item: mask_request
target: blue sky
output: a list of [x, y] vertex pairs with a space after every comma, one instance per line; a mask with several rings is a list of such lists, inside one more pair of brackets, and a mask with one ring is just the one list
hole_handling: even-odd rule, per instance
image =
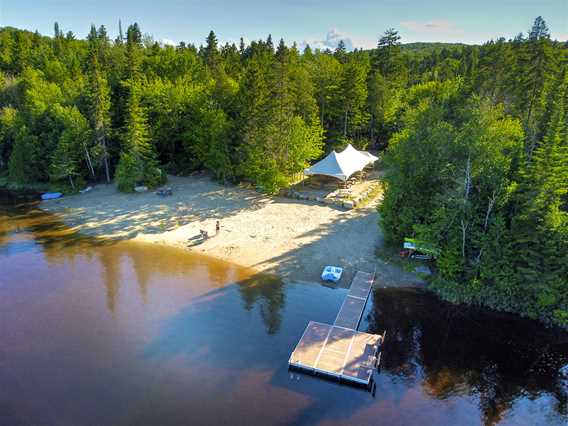
[[241, 35], [247, 40], [265, 38], [270, 32], [275, 40], [282, 37], [289, 43], [296, 41], [301, 45], [307, 42], [316, 47], [333, 47], [343, 38], [348, 46], [369, 48], [375, 46], [379, 36], [386, 28], [393, 27], [399, 31], [403, 42], [424, 41], [439, 41], [477, 43], [501, 36], [509, 38], [520, 32], [526, 32], [536, 16], [542, 15], [548, 24], [554, 39], [568, 40], [568, 0], [385, 0], [276, 0], [236, 0], [232, 1], [210, 0], [112, 0], [0, 0], [0, 26], [11, 26], [33, 30], [49, 35], [53, 34], [53, 24], [56, 20], [64, 31], [72, 30], [78, 37], [85, 37], [91, 23], [98, 25], [104, 24], [113, 38], [118, 31], [118, 19], [122, 20], [124, 30], [129, 23], [138, 22], [143, 32], [151, 34], [155, 39], [174, 42], [185, 41], [201, 44], [209, 30], [213, 29], [221, 41], [238, 41]]

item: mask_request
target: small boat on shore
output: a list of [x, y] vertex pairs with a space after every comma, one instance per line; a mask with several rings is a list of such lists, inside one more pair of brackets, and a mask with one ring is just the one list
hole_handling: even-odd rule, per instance
[[48, 200], [61, 198], [63, 195], [62, 193], [58, 192], [54, 192], [50, 193], [45, 193], [41, 195], [41, 199], [44, 200]]

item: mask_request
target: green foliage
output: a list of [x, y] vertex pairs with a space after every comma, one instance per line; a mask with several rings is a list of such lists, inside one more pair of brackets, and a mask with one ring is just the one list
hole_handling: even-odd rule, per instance
[[[382, 225], [389, 240], [397, 243], [411, 234], [441, 249], [436, 262], [438, 272], [431, 287], [446, 299], [459, 303], [479, 304], [565, 325], [568, 311], [568, 250], [566, 200], [568, 189], [568, 156], [566, 103], [567, 97], [565, 71], [554, 73], [555, 61], [547, 56], [546, 49], [554, 49], [541, 22], [537, 22], [528, 40], [508, 44], [501, 40], [489, 45], [481, 58], [478, 76], [483, 76], [487, 65], [495, 73], [478, 85], [471, 70], [476, 57], [467, 57], [466, 79], [447, 80], [456, 70], [451, 70], [442, 80], [419, 84], [409, 89], [401, 100], [395, 128], [399, 129], [391, 138], [384, 158], [386, 190], [380, 210]], [[525, 59], [532, 65], [533, 83], [516, 82], [505, 64], [515, 53], [517, 48], [521, 65]], [[520, 87], [528, 94], [513, 107], [497, 101], [509, 99]], [[532, 50], [541, 55], [522, 56]], [[475, 87], [481, 95], [471, 93]]]
[[322, 138], [322, 132], [319, 122], [308, 127], [300, 117], [292, 117], [284, 123], [271, 123], [261, 129], [256, 133], [250, 132], [246, 141], [246, 158], [241, 167], [242, 172], [245, 176], [258, 183], [266, 192], [273, 193], [291, 183], [291, 178], [302, 171], [308, 165], [308, 161], [321, 156]]
[[393, 81], [405, 81], [405, 69], [400, 42], [400, 37], [397, 31], [392, 28], [386, 30], [379, 40], [374, 60], [374, 66], [379, 73]]
[[62, 129], [54, 152], [53, 152], [49, 168], [50, 179], [54, 181], [63, 180], [68, 180], [72, 189], [75, 189], [74, 179], [82, 175], [81, 166], [83, 162], [90, 163], [91, 159], [90, 132], [87, 121], [76, 107], [63, 107], [56, 105], [53, 109], [56, 117], [62, 124]]
[[395, 243], [405, 236], [417, 236], [440, 249], [433, 288], [451, 300], [483, 304], [563, 324], [567, 323], [568, 207], [566, 45], [552, 40], [545, 22], [539, 16], [529, 32], [508, 40], [500, 38], [478, 46], [432, 43], [400, 44], [397, 31], [389, 28], [379, 38], [376, 50], [348, 52], [343, 42], [334, 51], [306, 48], [302, 54], [281, 40], [275, 46], [271, 37], [246, 43], [221, 45], [212, 30], [201, 48], [181, 42], [177, 47], [159, 45], [134, 23], [112, 43], [104, 27], [92, 26], [85, 41], [57, 27], [52, 38], [8, 27], [0, 28], [0, 172], [8, 176], [12, 185], [44, 184], [77, 186], [80, 181], [115, 181], [121, 191], [132, 191], [138, 183], [153, 187], [165, 181], [166, 172], [184, 174], [205, 169], [221, 181], [247, 179], [271, 193], [293, 182], [308, 164], [330, 150], [351, 143], [362, 149], [385, 149], [385, 191], [380, 218], [388, 240]]
[[110, 120], [110, 109], [111, 105], [109, 84], [100, 65], [100, 60], [106, 60], [107, 39], [104, 27], [101, 27], [100, 33], [97, 33], [93, 25], [89, 37], [89, 57], [88, 80], [86, 93], [87, 109], [93, 137], [98, 152], [98, 156], [103, 162], [106, 181], [110, 182], [109, 150], [107, 145], [110, 134], [111, 121]]
[[[130, 82], [130, 96], [128, 104], [128, 113], [123, 138], [123, 153], [130, 154], [125, 157], [121, 155], [121, 163], [126, 161], [125, 171], [122, 175], [129, 184], [134, 177], [137, 183], [143, 184], [149, 187], [155, 187], [164, 182], [164, 175], [159, 166], [156, 153], [150, 139], [145, 113], [140, 104], [139, 97], [139, 90], [135, 82]], [[131, 162], [133, 160], [137, 163], [136, 167], [132, 167]], [[119, 182], [119, 188], [126, 188], [124, 184]]]
[[0, 170], [6, 169], [9, 159], [9, 155], [12, 150], [15, 138], [18, 132], [17, 109], [10, 107], [5, 107], [0, 110]]
[[118, 190], [122, 192], [133, 192], [135, 187], [139, 182], [143, 175], [143, 170], [141, 169], [141, 165], [137, 158], [132, 154], [128, 152], [121, 152], [120, 159], [115, 172], [115, 178]]
[[345, 64], [340, 85], [340, 99], [339, 106], [341, 113], [342, 127], [341, 134], [344, 138], [349, 137], [353, 138], [357, 136], [359, 131], [366, 125], [369, 119], [369, 115], [366, 110], [366, 103], [368, 91], [366, 82], [369, 69], [369, 64], [368, 57], [361, 55], [350, 57], [350, 60]]
[[20, 128], [17, 134], [14, 143], [8, 165], [9, 177], [13, 182], [21, 184], [34, 182], [40, 179], [41, 175], [35, 165], [38, 160], [39, 154], [38, 146], [39, 142], [37, 137], [31, 134], [25, 125]]

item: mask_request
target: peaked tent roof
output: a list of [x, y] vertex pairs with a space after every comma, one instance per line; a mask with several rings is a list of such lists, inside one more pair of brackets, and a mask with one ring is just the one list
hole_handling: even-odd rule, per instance
[[350, 143], [342, 152], [338, 153], [333, 151], [323, 159], [304, 171], [306, 175], [324, 175], [333, 177], [345, 181], [354, 173], [361, 170], [366, 166], [377, 160], [378, 158], [368, 153], [356, 150]]

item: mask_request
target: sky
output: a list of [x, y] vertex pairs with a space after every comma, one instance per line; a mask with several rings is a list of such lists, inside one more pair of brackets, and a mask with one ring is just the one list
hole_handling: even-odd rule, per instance
[[238, 42], [241, 36], [246, 40], [265, 39], [269, 33], [275, 42], [283, 37], [288, 45], [295, 41], [302, 47], [307, 43], [314, 47], [333, 49], [343, 39], [348, 48], [371, 48], [376, 46], [378, 38], [388, 27], [398, 30], [403, 42], [457, 42], [476, 44], [500, 37], [512, 38], [521, 31], [527, 33], [535, 17], [541, 15], [548, 24], [553, 39], [568, 40], [568, 0], [311, 0], [134, 0], [0, 0], [0, 26], [13, 26], [52, 35], [55, 21], [65, 33], [70, 30], [80, 38], [85, 38], [91, 24], [104, 25], [113, 39], [118, 32], [118, 20], [122, 21], [123, 29], [137, 21], [142, 31], [167, 44], [176, 44], [181, 41], [202, 44], [210, 30], [214, 30], [220, 42]]

